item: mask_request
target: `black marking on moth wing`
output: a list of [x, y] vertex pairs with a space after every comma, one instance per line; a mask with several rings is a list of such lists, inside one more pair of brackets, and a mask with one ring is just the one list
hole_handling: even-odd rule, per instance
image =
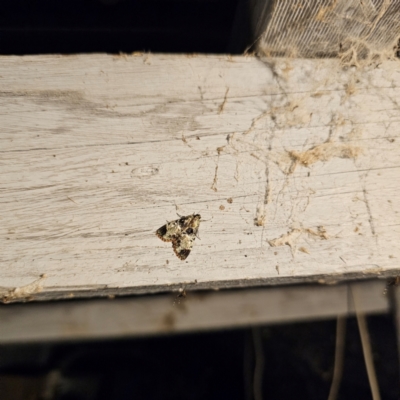
[[163, 225], [163, 226], [159, 228], [156, 232], [156, 235], [162, 240], [168, 242], [172, 241], [172, 238], [166, 238], [165, 236], [167, 232], [167, 225]]
[[174, 240], [173, 241], [172, 246], [173, 244], [173, 249], [175, 253], [181, 260], [185, 260], [189, 255], [193, 245], [195, 238], [193, 235], [183, 234], [182, 235]]
[[183, 229], [196, 225], [198, 226], [199, 224], [195, 222], [200, 221], [201, 217], [200, 214], [193, 214], [191, 215], [182, 217], [178, 220], [175, 222], [179, 223], [180, 227]]
[[187, 222], [190, 217], [190, 216], [188, 217], [180, 217], [180, 219], [176, 220], [177, 224], [178, 222], [181, 227], [185, 227]]
[[182, 260], [185, 260], [189, 255], [191, 251], [192, 250], [182, 250], [178, 253], [175, 254]]
[[179, 259], [184, 260], [188, 257], [191, 251], [192, 250], [186, 249], [179, 249], [173, 246], [174, 251], [176, 255]]

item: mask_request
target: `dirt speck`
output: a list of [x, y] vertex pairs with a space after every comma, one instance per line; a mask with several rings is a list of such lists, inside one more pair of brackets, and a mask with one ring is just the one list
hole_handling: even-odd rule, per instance
[[254, 225], [260, 227], [265, 225], [266, 220], [266, 216], [263, 214], [258, 214], [254, 219]]
[[299, 250], [300, 251], [307, 254], [311, 254], [310, 253], [307, 248], [303, 247], [300, 247]]

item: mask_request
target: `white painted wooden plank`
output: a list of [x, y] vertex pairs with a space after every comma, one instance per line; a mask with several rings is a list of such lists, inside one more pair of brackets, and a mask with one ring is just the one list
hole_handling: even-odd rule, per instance
[[305, 286], [253, 289], [213, 292], [188, 292], [186, 298], [168, 294], [109, 300], [80, 300], [72, 302], [21, 304], [0, 307], [0, 343], [10, 343], [52, 340], [73, 340], [112, 337], [126, 337], [241, 327], [264, 324], [282, 323], [327, 318], [334, 318], [340, 315], [354, 315], [356, 302], [358, 312], [369, 314], [376, 313], [385, 313], [389, 311], [388, 295], [383, 295], [386, 283], [376, 280], [365, 282], [325, 287]]
[[[377, 68], [343, 70], [337, 60], [262, 60], [250, 57], [144, 55], [120, 57], [101, 55], [62, 56], [0, 57], [0, 97], [1, 131], [0, 175], [1, 227], [0, 286], [4, 301], [135, 293], [174, 290], [185, 285], [210, 288], [394, 275], [399, 271], [400, 208], [399, 193], [400, 165], [399, 161], [400, 75], [397, 62], [385, 62]], [[184, 215], [197, 212], [203, 216], [199, 237], [189, 258], [183, 262], [176, 258], [169, 244], [159, 240], [153, 232], [167, 220], [176, 219], [176, 212]]]

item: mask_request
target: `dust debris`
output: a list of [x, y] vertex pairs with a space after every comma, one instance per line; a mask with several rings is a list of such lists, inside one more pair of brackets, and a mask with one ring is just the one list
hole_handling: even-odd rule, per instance
[[281, 70], [282, 75], [283, 75], [286, 80], [289, 78], [289, 73], [294, 69], [292, 65], [289, 63], [287, 62], [283, 65], [285, 65]]
[[150, 53], [147, 53], [145, 58], [143, 59], [143, 63], [148, 64], [146, 65], [151, 65], [150, 58]]
[[[317, 230], [315, 230], [308, 228], [293, 228], [288, 232], [275, 239], [268, 240], [269, 245], [272, 247], [277, 247], [287, 245], [292, 249], [292, 253], [295, 248], [296, 248], [296, 244], [300, 237], [305, 234], [309, 236], [319, 238], [325, 240], [327, 240], [329, 237], [324, 227], [318, 225]], [[310, 254], [308, 250], [304, 248], [298, 249], [304, 252]]]
[[307, 254], [311, 254], [310, 253], [307, 248], [303, 247], [300, 247], [299, 250], [300, 251]]
[[266, 219], [266, 215], [263, 213], [257, 213], [256, 217], [254, 219], [254, 225], [259, 227], [264, 226], [265, 226]]
[[326, 229], [322, 226], [318, 226], [317, 229], [317, 231], [315, 231], [311, 229], [304, 229], [304, 232], [310, 235], [311, 236], [318, 237], [325, 240], [329, 239], [329, 237], [327, 234]]
[[333, 158], [356, 159], [362, 152], [361, 148], [349, 145], [336, 143], [329, 141], [316, 146], [315, 146], [308, 150], [301, 152], [293, 151], [295, 150], [288, 151], [288, 154], [292, 162], [289, 168], [288, 174], [292, 174], [298, 165], [307, 167], [319, 161], [326, 162]]
[[263, 216], [259, 216], [255, 218], [254, 217], [254, 222], [255, 226], [256, 226], [260, 227], [265, 225], [265, 215], [261, 215]]
[[319, 98], [325, 95], [327, 93], [320, 91], [318, 92], [316, 92], [310, 95], [313, 98]]
[[295, 244], [295, 241], [299, 238], [302, 233], [302, 229], [293, 229], [288, 232], [275, 239], [271, 240], [268, 240], [268, 244], [269, 243], [271, 247], [277, 247], [287, 245], [293, 248]]
[[218, 114], [221, 114], [223, 111], [225, 107], [227, 101], [227, 97], [229, 92], [229, 88], [228, 87], [225, 93], [224, 99], [220, 106], [219, 105]]
[[345, 84], [345, 89], [346, 97], [348, 97], [352, 95], [356, 92], [356, 88], [355, 83], [354, 81], [349, 82], [351, 83]]
[[335, 9], [337, 1], [333, 2], [329, 6], [321, 7], [318, 12], [314, 19], [317, 21], [326, 22], [326, 14], [333, 11]]
[[218, 191], [217, 186], [218, 176], [219, 158], [220, 155], [223, 150], [224, 150], [225, 146], [221, 146], [216, 149], [218, 154], [217, 164], [216, 164], [214, 176], [213, 182], [211, 186], [211, 189], [216, 192]]
[[217, 186], [218, 177], [217, 179], [218, 173], [218, 163], [215, 168], [215, 170], [213, 182], [211, 186], [211, 189], [216, 192], [218, 191]]
[[122, 52], [119, 52], [118, 55], [120, 58], [124, 58], [126, 61], [128, 59], [127, 54]]
[[279, 276], [280, 272], [279, 265], [276, 265], [275, 268]]
[[5, 304], [14, 300], [29, 300], [33, 294], [36, 294], [41, 292], [43, 288], [43, 282], [46, 277], [46, 274], [42, 274], [39, 278], [27, 285], [8, 290], [8, 292], [3, 296], [2, 300]]

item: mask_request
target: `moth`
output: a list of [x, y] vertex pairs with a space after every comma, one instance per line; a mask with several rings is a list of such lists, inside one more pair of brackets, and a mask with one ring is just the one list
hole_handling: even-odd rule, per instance
[[188, 216], [180, 216], [180, 218], [176, 220], [168, 222], [156, 231], [156, 235], [162, 240], [166, 242], [172, 242], [173, 249], [178, 258], [185, 260], [189, 255], [198, 232], [201, 219], [200, 214], [193, 214]]

